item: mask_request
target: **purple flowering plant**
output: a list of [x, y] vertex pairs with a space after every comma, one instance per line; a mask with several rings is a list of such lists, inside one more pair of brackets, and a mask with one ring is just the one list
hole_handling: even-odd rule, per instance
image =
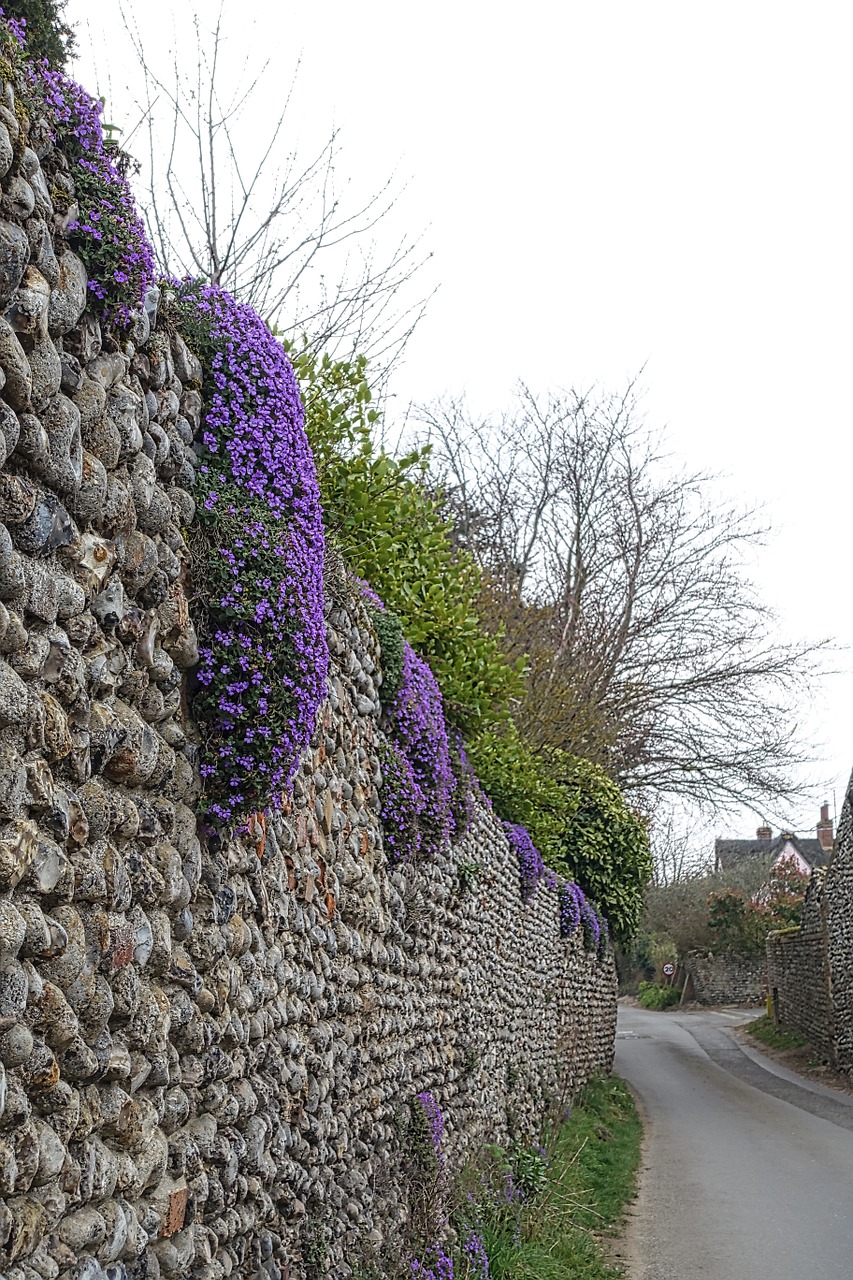
[[413, 1148], [421, 1163], [437, 1174], [443, 1172], [444, 1164], [442, 1149], [445, 1126], [443, 1114], [437, 1101], [431, 1091], [423, 1091], [417, 1094], [412, 1106], [412, 1126], [411, 1135]]
[[409, 1275], [412, 1280], [455, 1280], [455, 1270], [452, 1256], [446, 1252], [442, 1244], [437, 1243], [427, 1251], [423, 1259], [412, 1258], [409, 1263]]
[[469, 1230], [466, 1234], [463, 1241], [463, 1253], [467, 1266], [469, 1280], [489, 1280], [490, 1274], [489, 1260], [484, 1243], [480, 1234], [473, 1230]]
[[600, 939], [601, 927], [597, 910], [591, 901], [584, 899], [581, 905], [581, 925], [586, 949], [590, 951], [597, 951]]
[[461, 838], [470, 827], [475, 815], [477, 794], [483, 799], [473, 767], [467, 754], [462, 736], [458, 731], [452, 731], [449, 736], [450, 757], [454, 778], [454, 789], [452, 797], [452, 815], [454, 830], [457, 839]]
[[290, 362], [282, 347], [255, 312], [215, 286], [185, 280], [164, 286], [165, 313], [203, 362], [204, 421], [197, 483], [196, 588], [203, 605], [203, 627], [194, 708], [207, 733], [201, 766], [206, 814], [228, 825], [270, 805], [277, 793], [290, 785], [300, 757], [310, 740], [325, 691], [329, 660], [323, 612], [323, 530], [316, 473], [303, 425], [302, 405]]
[[589, 951], [595, 951], [599, 959], [603, 958], [609, 943], [609, 929], [606, 920], [598, 908], [583, 892], [579, 885], [571, 881], [565, 881], [558, 888], [558, 898], [560, 933], [562, 937], [569, 938], [581, 929], [585, 948]]
[[[87, 268], [89, 294], [98, 301], [103, 318], [124, 327], [140, 307], [154, 276], [154, 258], [128, 182], [129, 157], [105, 137], [101, 118], [103, 105], [61, 72], [50, 68], [46, 62], [26, 60], [25, 28], [13, 19], [5, 18], [0, 8], [0, 50], [13, 76], [31, 119], [21, 123], [28, 129], [33, 118], [45, 117], [54, 146], [69, 160], [74, 195], [55, 179], [50, 192], [54, 207], [61, 213], [70, 213], [76, 204], [77, 214], [67, 223], [65, 234]], [[48, 178], [56, 177], [56, 160], [49, 152], [42, 163]]]
[[394, 865], [417, 860], [421, 847], [421, 832], [420, 819], [425, 807], [424, 793], [415, 779], [411, 765], [401, 750], [387, 738], [379, 748], [379, 756], [382, 773], [381, 810], [384, 844], [389, 861]]
[[527, 830], [523, 825], [504, 822], [504, 830], [518, 861], [522, 901], [527, 904], [534, 895], [540, 883], [546, 875], [546, 868], [543, 858], [534, 844]]
[[558, 891], [558, 903], [560, 935], [565, 938], [571, 937], [581, 925], [581, 904], [586, 901], [583, 892], [577, 884], [572, 881], [564, 881]]
[[[399, 858], [404, 847], [409, 853], [426, 852], [434, 854], [445, 850], [454, 832], [453, 798], [456, 787], [441, 692], [428, 664], [404, 641], [399, 689], [386, 711], [389, 740], [408, 768], [399, 767], [386, 778], [382, 801], [383, 830], [392, 858]], [[417, 832], [408, 828], [415, 816]]]

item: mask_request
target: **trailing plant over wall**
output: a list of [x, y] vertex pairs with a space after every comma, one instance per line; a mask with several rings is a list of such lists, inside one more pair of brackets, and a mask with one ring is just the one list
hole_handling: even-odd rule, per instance
[[450, 528], [435, 497], [429, 493], [428, 450], [416, 450], [398, 459], [383, 451], [373, 437], [380, 416], [372, 406], [364, 358], [348, 363], [289, 348], [305, 405], [306, 428], [317, 465], [326, 527], [355, 573], [368, 581], [390, 611], [398, 615], [408, 642], [427, 660], [441, 687], [448, 718], [467, 733], [506, 715], [509, 698], [521, 693], [520, 669], [507, 663], [495, 638], [487, 635], [477, 615], [480, 575], [471, 558], [454, 547]]
[[457, 786], [440, 690], [428, 664], [404, 641], [400, 685], [386, 715], [391, 751], [386, 752], [387, 776], [384, 783], [382, 812], [383, 828], [395, 859], [406, 849], [408, 857], [420, 852], [434, 854], [445, 851], [454, 832], [453, 797]]
[[397, 864], [416, 860], [420, 852], [422, 837], [420, 818], [424, 807], [424, 794], [415, 779], [412, 768], [402, 751], [387, 738], [378, 748], [382, 777], [380, 792], [381, 816], [385, 849], [390, 861]]
[[28, 61], [23, 40], [24, 32], [16, 23], [0, 23], [0, 65], [5, 78], [16, 78], [29, 115], [18, 121], [21, 131], [17, 146], [25, 146], [33, 126], [48, 128], [55, 144], [70, 161], [70, 174], [61, 170], [51, 173], [51, 156], [45, 157], [45, 168], [53, 183], [49, 195], [56, 212], [67, 215], [65, 234], [87, 269], [89, 293], [98, 301], [103, 319], [124, 327], [140, 307], [154, 276], [153, 256], [127, 180], [128, 158], [118, 147], [105, 142], [101, 120], [102, 104], [59, 70], [52, 70], [45, 61]]
[[207, 732], [202, 769], [207, 814], [228, 824], [268, 805], [275, 794], [290, 783], [300, 757], [310, 741], [328, 670], [328, 652], [323, 613], [323, 531], [316, 474], [304, 430], [301, 400], [289, 360], [260, 317], [216, 287], [174, 282], [164, 298], [168, 315], [202, 360], [205, 416], [199, 472], [195, 570], [197, 594], [207, 620], [194, 707]]
[[405, 643], [401, 621], [396, 614], [383, 608], [374, 608], [369, 612], [379, 640], [381, 652], [381, 666], [383, 679], [380, 691], [380, 699], [385, 709], [392, 706], [399, 692], [403, 678], [404, 647]]
[[614, 931], [621, 937], [629, 936], [637, 926], [643, 903], [643, 892], [652, 871], [646, 824], [629, 807], [615, 783], [596, 765], [558, 752], [538, 753], [525, 743], [514, 725], [507, 725], [499, 733], [481, 734], [468, 744], [472, 764], [499, 817], [510, 823], [523, 823], [546, 865], [581, 886], [599, 905]]
[[475, 811], [475, 797], [481, 790], [460, 734], [453, 729], [449, 734], [450, 758], [455, 784], [452, 796], [452, 813], [455, 835], [458, 841], [470, 827]]
[[437, 852], [445, 849], [453, 832], [452, 799], [456, 783], [452, 767], [441, 692], [428, 663], [405, 641], [403, 649], [402, 672], [399, 689], [387, 713], [390, 737], [409, 763], [415, 780], [425, 800], [420, 818], [423, 846]]
[[551, 887], [556, 887], [556, 877], [552, 871], [549, 875], [539, 850], [535, 847], [528, 831], [523, 825], [504, 822], [504, 829], [510, 844], [516, 855], [519, 868], [522, 901], [526, 903], [531, 900], [542, 881]]
[[572, 936], [578, 929], [582, 930], [586, 950], [596, 950], [601, 958], [606, 951], [609, 940], [609, 929], [606, 919], [593, 902], [587, 899], [580, 886], [572, 881], [564, 881], [559, 885], [558, 895], [560, 930], [561, 936], [568, 938]]

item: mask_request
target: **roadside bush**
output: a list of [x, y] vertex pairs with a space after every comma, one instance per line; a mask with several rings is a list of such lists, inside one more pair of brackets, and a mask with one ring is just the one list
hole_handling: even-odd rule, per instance
[[640, 1004], [644, 1007], [651, 1010], [663, 1010], [680, 1002], [681, 994], [675, 986], [661, 986], [655, 983], [645, 982], [640, 982], [638, 998]]
[[[662, 940], [671, 940], [680, 956], [692, 950], [707, 950], [725, 948], [753, 950], [762, 948], [768, 930], [799, 921], [805, 883], [799, 873], [784, 868], [773, 874], [767, 856], [760, 855], [744, 860], [735, 867], [719, 872], [701, 871], [670, 884], [650, 886], [646, 892], [642, 920], [643, 931]], [[765, 904], [769, 894], [777, 924], [763, 924], [763, 909], [746, 914], [747, 903]]]

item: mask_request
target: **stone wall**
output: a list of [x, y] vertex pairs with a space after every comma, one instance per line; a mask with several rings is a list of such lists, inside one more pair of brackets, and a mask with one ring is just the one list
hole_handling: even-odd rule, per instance
[[853, 783], [848, 788], [831, 862], [825, 871], [813, 873], [805, 906], [802, 930], [772, 935], [768, 940], [768, 963], [777, 1021], [802, 1033], [838, 1070], [853, 1071], [853, 810]]
[[770, 934], [767, 940], [768, 988], [771, 997], [774, 1020], [782, 1026], [799, 1030], [816, 1050], [830, 1060], [835, 1059], [834, 1022], [826, 943], [826, 922], [825, 871], [819, 868], [812, 875], [804, 902], [802, 928], [781, 931]]
[[[315, 739], [287, 798], [239, 839], [206, 838], [197, 826], [199, 737], [187, 707], [187, 676], [197, 659], [187, 532], [193, 524], [194, 440], [201, 424], [200, 368], [179, 337], [157, 328], [154, 294], [119, 348], [87, 308], [86, 271], [62, 236], [69, 217], [53, 210], [47, 134], [38, 153], [22, 145], [9, 85], [0, 112], [0, 385], [0, 1255], [7, 1280], [249, 1276], [274, 1279], [316, 1272], [345, 1277], [361, 1247], [394, 1238], [407, 1214], [401, 1116], [417, 1093], [430, 1090], [446, 1115], [448, 1159], [456, 1165], [483, 1143], [533, 1133], [543, 1106], [611, 1065], [616, 1009], [614, 968], [559, 937], [556, 894], [543, 886], [525, 906], [513, 853], [487, 804], [449, 857], [393, 869], [384, 855], [379, 814], [377, 643], [361, 604], [342, 596], [328, 611], [332, 672]], [[466, 890], [461, 864], [478, 865], [476, 883]]]
[[689, 980], [692, 985], [693, 998], [700, 1003], [711, 1005], [734, 1004], [759, 1004], [764, 1001], [766, 990], [766, 964], [763, 956], [694, 952], [688, 954], [683, 963]]
[[853, 1071], [853, 779], [851, 779], [839, 821], [835, 849], [824, 879], [824, 906], [826, 946], [826, 980], [829, 986], [832, 1005], [832, 1024], [830, 1028], [835, 1064], [839, 1069], [848, 1072]]

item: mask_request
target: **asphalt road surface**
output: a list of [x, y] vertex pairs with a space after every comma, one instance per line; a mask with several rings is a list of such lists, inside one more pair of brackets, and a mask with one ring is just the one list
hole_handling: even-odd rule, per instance
[[853, 1280], [853, 1098], [803, 1080], [750, 1049], [745, 1052], [728, 1033], [731, 1027], [764, 1011], [656, 1012], [621, 1006], [619, 1014], [615, 1071], [631, 1084], [644, 1110], [646, 1133], [640, 1191], [620, 1253], [630, 1280]]

